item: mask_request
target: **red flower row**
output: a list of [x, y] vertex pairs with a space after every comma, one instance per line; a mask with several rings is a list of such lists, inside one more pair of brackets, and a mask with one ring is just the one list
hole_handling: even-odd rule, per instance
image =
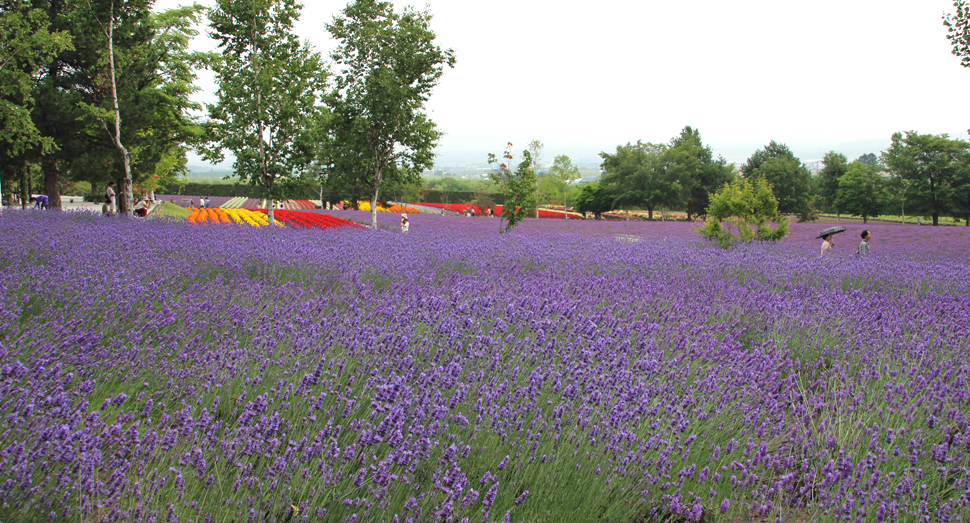
[[[289, 225], [305, 228], [326, 228], [351, 227], [361, 227], [360, 225], [352, 221], [326, 214], [305, 212], [301, 211], [279, 210], [274, 210], [274, 217]], [[267, 209], [251, 209], [252, 211], [267, 214]]]

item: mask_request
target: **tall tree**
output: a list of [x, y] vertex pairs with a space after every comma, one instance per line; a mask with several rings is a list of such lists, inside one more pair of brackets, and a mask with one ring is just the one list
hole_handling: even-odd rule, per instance
[[33, 121], [31, 114], [35, 106], [34, 89], [43, 73], [45, 65], [60, 53], [73, 47], [70, 34], [62, 30], [52, 30], [47, 13], [25, 0], [9, 0], [0, 3], [0, 87], [0, 169], [3, 198], [10, 198], [12, 188], [11, 179], [16, 172], [20, 179], [22, 205], [26, 205], [27, 184], [23, 183], [28, 175], [29, 163], [40, 154], [51, 153], [57, 148], [53, 138], [42, 134]]
[[601, 152], [602, 166], [605, 171], [602, 182], [614, 196], [614, 208], [644, 208], [648, 210], [648, 217], [652, 220], [654, 209], [675, 206], [680, 202], [682, 190], [681, 184], [663, 167], [663, 156], [667, 148], [664, 144], [638, 143], [617, 146], [616, 152], [612, 154]]
[[527, 147], [532, 158], [532, 168], [538, 175], [541, 171], [542, 156], [544, 148], [544, 143], [537, 139], [529, 142]]
[[557, 155], [552, 166], [546, 176], [554, 180], [559, 187], [563, 194], [564, 217], [568, 219], [568, 209], [566, 200], [566, 196], [569, 186], [569, 184], [581, 178], [579, 168], [573, 165], [571, 159], [566, 155]]
[[224, 159], [224, 150], [229, 149], [235, 156], [234, 171], [241, 180], [259, 188], [270, 203], [268, 207], [269, 223], [274, 224], [274, 201], [282, 198], [298, 184], [313, 160], [315, 149], [309, 138], [313, 126], [318, 120], [327, 72], [318, 53], [314, 52], [295, 35], [293, 27], [302, 6], [293, 0], [218, 0], [216, 8], [210, 12], [210, 36], [219, 42], [220, 55], [209, 60], [208, 65], [216, 74], [218, 103], [207, 106], [210, 120], [204, 125], [206, 142], [200, 149], [205, 159], [220, 161]]
[[[43, 176], [44, 188], [52, 208], [61, 208], [60, 187], [72, 161], [90, 148], [86, 118], [91, 114], [83, 105], [97, 103], [105, 99], [107, 94], [105, 87], [106, 69], [104, 41], [100, 28], [90, 15], [91, 10], [84, 0], [35, 0], [32, 5], [46, 14], [52, 32], [66, 32], [71, 35], [73, 47], [62, 49], [43, 64], [39, 77], [34, 84], [32, 97], [35, 102], [31, 116], [35, 126], [44, 138], [50, 140], [54, 146], [45, 150], [37, 150], [31, 153], [32, 160], [39, 161]], [[106, 135], [102, 126], [99, 136], [104, 139]]]
[[347, 139], [349, 148], [357, 148], [362, 141], [369, 148], [364, 156], [372, 163], [371, 226], [377, 228], [377, 202], [385, 171], [397, 169], [400, 173], [433, 168], [433, 151], [441, 134], [425, 112], [425, 105], [433, 88], [439, 81], [446, 67], [454, 67], [454, 52], [450, 49], [444, 50], [435, 43], [435, 34], [430, 27], [431, 15], [426, 11], [418, 11], [408, 7], [402, 12], [395, 12], [392, 3], [375, 0], [354, 0], [326, 28], [339, 44], [331, 56], [340, 72], [327, 102], [334, 114], [331, 128], [336, 139], [344, 140], [343, 136], [358, 135]]
[[664, 166], [671, 178], [677, 180], [683, 191], [682, 199], [685, 205], [688, 221], [692, 216], [701, 214], [708, 207], [710, 194], [716, 192], [720, 187], [734, 178], [734, 167], [726, 162], [723, 157], [714, 158], [711, 148], [703, 145], [699, 131], [687, 125], [676, 138], [672, 139], [663, 159]]
[[530, 151], [526, 150], [522, 151], [522, 160], [513, 172], [510, 165], [513, 158], [511, 153], [512, 143], [508, 144], [501, 161], [491, 152], [488, 157], [488, 164], [498, 163], [498, 170], [489, 174], [490, 180], [498, 187], [500, 194], [504, 195], [505, 200], [499, 222], [499, 231], [503, 231], [503, 221], [507, 221], [504, 232], [509, 232], [522, 220], [533, 213], [539, 204], [536, 198], [536, 174], [533, 168], [534, 164]]
[[27, 0], [10, 0], [0, 3], [0, 92], [0, 151], [7, 160], [22, 155], [29, 149], [39, 148], [46, 153], [56, 146], [51, 138], [41, 135], [31, 118], [31, 111], [35, 103], [33, 96], [34, 86], [42, 73], [43, 66], [63, 51], [73, 48], [70, 34], [63, 30], [50, 30], [50, 22], [46, 12], [42, 9], [35, 8]]
[[965, 219], [965, 226], [970, 227], [970, 165], [965, 164], [959, 171], [953, 182], [954, 189], [953, 204], [953, 208], [954, 216]]
[[[537, 177], [537, 182], [541, 182], [541, 168], [542, 156], [544, 145], [540, 140], [536, 139], [529, 142], [527, 146], [532, 158], [532, 168]], [[539, 196], [539, 187], [540, 183], [537, 183], [536, 199], [538, 202]], [[535, 210], [535, 218], [539, 217], [538, 205]]]
[[785, 144], [779, 144], [773, 140], [764, 148], [756, 151], [741, 168], [742, 175], [749, 180], [753, 180], [759, 177], [764, 177], [773, 188], [774, 194], [778, 201], [778, 209], [782, 214], [797, 214], [802, 221], [807, 220], [811, 211], [809, 204], [811, 200], [811, 175], [809, 171]]
[[892, 138], [892, 144], [882, 155], [883, 162], [893, 174], [908, 184], [908, 200], [919, 211], [931, 214], [933, 225], [938, 225], [940, 216], [945, 215], [952, 209], [955, 187], [967, 163], [967, 157], [970, 152], [970, 145], [966, 141], [950, 139], [947, 134], [936, 135], [911, 132], [902, 133], [896, 132]]
[[878, 216], [883, 210], [887, 204], [886, 181], [879, 172], [879, 168], [875, 165], [867, 166], [861, 162], [857, 161], [847, 166], [847, 171], [838, 181], [839, 185], [836, 198], [836, 205], [850, 214], [862, 217], [866, 224], [868, 218]]
[[599, 182], [593, 182], [583, 186], [576, 200], [576, 207], [578, 212], [585, 215], [591, 213], [598, 219], [602, 217], [602, 213], [613, 210], [613, 197], [605, 187]]
[[158, 184], [162, 177], [170, 178], [184, 169], [187, 145], [194, 141], [199, 131], [196, 123], [189, 113], [201, 107], [190, 99], [195, 90], [195, 54], [187, 51], [204, 8], [198, 5], [187, 6], [156, 13], [151, 12], [152, 1], [84, 0], [77, 12], [80, 18], [88, 19], [95, 28], [88, 44], [100, 47], [100, 65], [105, 69], [95, 75], [94, 86], [99, 95], [77, 104], [85, 109], [84, 119], [88, 124], [82, 137], [84, 148], [67, 161], [73, 179], [91, 182], [93, 188], [112, 179], [120, 182], [119, 210], [131, 215], [134, 201], [134, 185], [139, 183], [144, 191]]
[[828, 151], [823, 158], [823, 167], [819, 173], [820, 178], [819, 183], [819, 195], [822, 200], [822, 205], [826, 212], [833, 210], [840, 216], [841, 212], [841, 208], [837, 203], [837, 194], [839, 186], [839, 181], [846, 172], [848, 168], [848, 161], [844, 154]]

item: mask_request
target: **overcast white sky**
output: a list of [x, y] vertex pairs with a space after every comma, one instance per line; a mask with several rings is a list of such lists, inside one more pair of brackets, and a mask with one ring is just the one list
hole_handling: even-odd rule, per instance
[[[893, 132], [908, 130], [966, 138], [970, 120], [970, 104], [964, 94], [970, 86], [970, 74], [951, 53], [941, 16], [952, 9], [952, 0], [815, 0], [811, 2], [776, 0], [695, 0], [691, 2], [610, 0], [578, 1], [495, 0], [485, 3], [462, 0], [433, 0], [428, 4], [440, 45], [456, 50], [457, 66], [446, 72], [430, 101], [431, 116], [445, 133], [439, 148], [444, 163], [456, 164], [460, 158], [501, 151], [510, 140], [518, 151], [534, 138], [545, 142], [547, 161], [555, 154], [568, 153], [581, 160], [630, 141], [666, 142], [688, 124], [698, 128], [705, 142], [731, 161], [741, 161], [772, 139], [788, 144], [804, 161], [814, 160], [832, 148], [852, 158], [887, 147]], [[307, 0], [297, 31], [327, 57], [334, 44], [324, 27], [347, 3]], [[157, 10], [176, 6], [179, 0], [157, 0]], [[200, 38], [199, 49], [213, 46]], [[215, 87], [203, 84], [206, 93]]]

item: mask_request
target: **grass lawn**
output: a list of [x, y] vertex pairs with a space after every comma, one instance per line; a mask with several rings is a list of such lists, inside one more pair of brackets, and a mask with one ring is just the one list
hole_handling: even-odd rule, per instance
[[179, 220], [184, 219], [190, 215], [191, 211], [185, 208], [169, 202], [161, 201], [162, 207], [158, 214], [159, 216], [164, 218], [179, 219]]

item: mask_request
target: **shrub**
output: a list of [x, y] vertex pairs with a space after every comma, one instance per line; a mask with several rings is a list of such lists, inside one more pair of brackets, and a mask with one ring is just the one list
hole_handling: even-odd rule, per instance
[[[707, 220], [699, 231], [704, 237], [717, 243], [724, 247], [728, 247], [738, 242], [781, 240], [787, 233], [789, 225], [787, 219], [778, 212], [778, 202], [773, 193], [772, 185], [763, 178], [758, 178], [753, 183], [746, 179], [741, 179], [725, 184], [716, 194], [712, 195], [710, 204], [707, 210]], [[726, 221], [726, 227], [721, 225]]]

